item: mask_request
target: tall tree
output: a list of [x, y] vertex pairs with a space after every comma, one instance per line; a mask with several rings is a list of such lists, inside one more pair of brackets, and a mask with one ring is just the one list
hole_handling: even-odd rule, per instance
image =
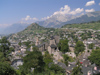
[[0, 62], [0, 75], [17, 75], [16, 71], [12, 68], [9, 64]]
[[26, 69], [26, 73], [30, 72], [32, 67], [33, 69], [34, 67], [34, 71], [37, 72], [42, 72], [42, 71], [44, 68], [43, 56], [42, 56], [41, 52], [40, 52], [36, 50], [32, 52], [31, 52], [24, 57], [23, 60], [24, 62], [23, 67], [25, 71]]
[[88, 57], [91, 62], [96, 64], [96, 65], [100, 66], [100, 49], [96, 49], [98, 50], [93, 50], [90, 56]]
[[78, 56], [79, 53], [84, 51], [85, 49], [85, 47], [82, 41], [78, 41], [76, 44], [75, 49], [74, 51], [77, 56]]
[[94, 44], [92, 43], [90, 44], [89, 45], [89, 49], [93, 49], [94, 48]]
[[59, 44], [58, 45], [59, 50], [63, 52], [64, 52], [64, 53], [69, 51], [68, 40], [67, 38], [60, 40]]
[[6, 39], [8, 38], [4, 37], [0, 40], [0, 52], [3, 52], [4, 56], [4, 57], [8, 57], [6, 56], [14, 49], [10, 48], [10, 42]]

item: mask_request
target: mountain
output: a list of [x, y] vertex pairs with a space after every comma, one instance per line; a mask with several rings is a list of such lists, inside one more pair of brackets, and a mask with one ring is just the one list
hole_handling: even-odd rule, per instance
[[[49, 35], [50, 33], [51, 35], [50, 31], [54, 31], [56, 29], [52, 28], [46, 28], [41, 26], [36, 23], [33, 23], [30, 25], [22, 31], [17, 33], [18, 34], [13, 34], [13, 35], [9, 37], [12, 39], [17, 40], [22, 39], [23, 40], [36, 38], [35, 37], [38, 33], [39, 35], [38, 36], [42, 35], [40, 36], [43, 36], [43, 34]], [[56, 34], [57, 34], [57, 33], [56, 32]]]
[[17, 34], [20, 35], [24, 35], [37, 33], [41, 33], [45, 31], [45, 28], [41, 26], [40, 27], [37, 23], [33, 23], [30, 25], [22, 31]]
[[52, 27], [56, 28], [57, 27], [61, 27], [61, 23], [68, 21], [75, 18], [75, 16], [69, 15], [65, 15], [57, 14], [59, 15], [54, 15], [44, 21], [42, 21], [36, 22], [40, 25], [46, 27]]
[[62, 15], [54, 15], [48, 19], [47, 19], [44, 21], [36, 22], [40, 25], [46, 27], [51, 27], [58, 28], [66, 24], [80, 23], [91, 22], [92, 21], [96, 21], [100, 20], [100, 11], [96, 11], [96, 12], [87, 13], [87, 14], [79, 16], [65, 15], [66, 16]]
[[80, 23], [84, 23], [93, 21], [97, 21], [100, 20], [100, 11], [98, 11], [89, 13], [86, 14], [76, 18], [66, 22], [61, 23], [64, 24], [62, 25], [67, 24]]
[[12, 25], [5, 28], [0, 31], [0, 34], [10, 34], [19, 32], [23, 30], [28, 26], [30, 25], [26, 23], [14, 23], [16, 24], [12, 24]]

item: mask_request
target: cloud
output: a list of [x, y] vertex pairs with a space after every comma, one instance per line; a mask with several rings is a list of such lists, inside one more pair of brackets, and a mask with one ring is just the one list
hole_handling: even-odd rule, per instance
[[28, 14], [26, 17], [27, 18], [23, 18], [21, 19], [26, 21], [30, 20], [37, 21], [38, 19], [34, 17], [35, 18], [31, 18]]
[[64, 15], [68, 14], [70, 11], [70, 7], [68, 5], [64, 5], [66, 6], [60, 8], [60, 11], [53, 12], [55, 13], [53, 15], [61, 14]]
[[100, 3], [99, 4], [100, 6]]
[[75, 15], [84, 11], [83, 7], [82, 9], [78, 8], [75, 10], [70, 12], [70, 14]]
[[40, 20], [45, 20], [50, 18], [51, 16], [50, 17], [48, 16], [43, 18]]
[[82, 8], [76, 8], [75, 10], [71, 11], [71, 9], [68, 5], [64, 5], [66, 6], [60, 8], [60, 10], [53, 13], [53, 15], [42, 18], [41, 20], [45, 20], [51, 18], [52, 16], [61, 14], [62, 15], [75, 15], [83, 12], [85, 10]]
[[95, 1], [91, 1], [87, 2], [85, 6], [90, 6], [95, 4]]
[[87, 9], [84, 11], [88, 13], [89, 12], [94, 12], [96, 10], [92, 9]]

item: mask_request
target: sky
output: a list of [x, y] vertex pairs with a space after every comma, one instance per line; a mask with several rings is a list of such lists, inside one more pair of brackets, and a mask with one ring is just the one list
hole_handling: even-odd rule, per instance
[[100, 11], [100, 0], [0, 0], [0, 27], [5, 27], [10, 25], [14, 23], [17, 23], [22, 22], [20, 23], [29, 22], [33, 22], [45, 20], [53, 16], [54, 15], [60, 14], [65, 15], [82, 15], [89, 12]]

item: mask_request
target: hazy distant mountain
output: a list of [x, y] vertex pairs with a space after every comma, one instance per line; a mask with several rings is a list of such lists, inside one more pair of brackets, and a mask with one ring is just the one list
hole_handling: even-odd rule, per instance
[[66, 24], [80, 23], [91, 22], [92, 21], [96, 21], [100, 20], [100, 11], [96, 11], [96, 12], [87, 13], [87, 14], [79, 16], [75, 17], [77, 16], [67, 15], [66, 16], [60, 15], [55, 15], [48, 19], [44, 21], [36, 22], [40, 25], [46, 27], [60, 27]]
[[16, 23], [14, 24], [13, 24], [10, 26], [6, 28], [1, 30], [0, 33], [1, 34], [8, 34], [15, 33], [19, 32], [23, 30], [28, 26], [30, 25], [26, 23]]

